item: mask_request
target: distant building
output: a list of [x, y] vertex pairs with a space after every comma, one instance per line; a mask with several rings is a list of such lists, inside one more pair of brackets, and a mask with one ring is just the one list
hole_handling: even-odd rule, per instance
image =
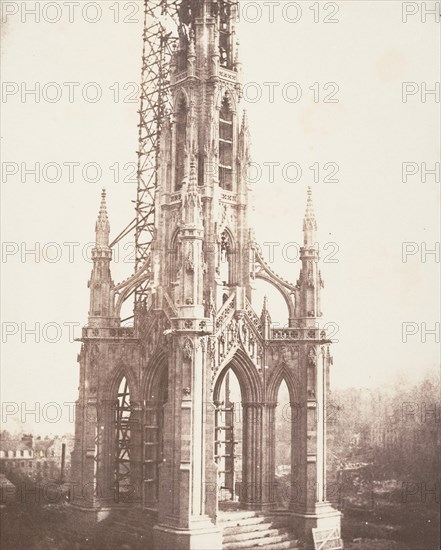
[[0, 442], [0, 467], [6, 471], [11, 470], [22, 473], [28, 477], [37, 481], [44, 479], [59, 479], [61, 474], [63, 444], [65, 451], [65, 458], [64, 473], [66, 474], [70, 469], [70, 454], [73, 448], [73, 436], [68, 435], [42, 438], [39, 436], [35, 437], [24, 434], [20, 436], [11, 438], [3, 438]]
[[14, 469], [15, 471], [19, 471], [31, 477], [32, 471], [34, 467], [34, 460], [33, 439], [32, 435], [24, 435], [9, 439], [2, 438], [0, 442], [0, 467], [7, 469]]

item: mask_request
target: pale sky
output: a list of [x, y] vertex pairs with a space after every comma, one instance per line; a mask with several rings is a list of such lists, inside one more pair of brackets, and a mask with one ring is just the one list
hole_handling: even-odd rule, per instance
[[[439, 100], [420, 91], [433, 89], [440, 77], [440, 34], [432, 15], [423, 23], [419, 12], [403, 24], [401, 1], [345, 1], [337, 3], [338, 13], [312, 11], [313, 2], [297, 2], [303, 11], [281, 9], [290, 2], [274, 2], [274, 23], [270, 19], [271, 9], [262, 5], [262, 18], [255, 23], [257, 2], [243, 2], [239, 34], [246, 92], [242, 105], [247, 109], [251, 128], [253, 161], [260, 166], [261, 176], [255, 184], [255, 236], [268, 257], [270, 242], [276, 242], [273, 268], [295, 283], [301, 266], [286, 260], [280, 252], [287, 243], [300, 241], [307, 185], [312, 184], [323, 257], [338, 261], [320, 266], [326, 286], [322, 294], [324, 319], [339, 326], [331, 382], [334, 387], [385, 385], [399, 378], [417, 381], [428, 370], [439, 366], [439, 344], [432, 333], [422, 342], [423, 322], [430, 331], [439, 317], [439, 256], [423, 254], [439, 245], [439, 184], [430, 173], [422, 183], [420, 171], [402, 183], [402, 163], [424, 163], [431, 170], [440, 155]], [[2, 359], [2, 401], [24, 403], [30, 409], [56, 401], [64, 412], [60, 422], [38, 424], [35, 431], [59, 433], [74, 428], [68, 421], [68, 404], [77, 398], [79, 343], [71, 342], [68, 323], [76, 323], [75, 338], [87, 320], [90, 262], [84, 259], [93, 237], [101, 187], [106, 186], [112, 235], [118, 234], [132, 219], [136, 187], [130, 169], [136, 161], [138, 104], [122, 100], [137, 95], [132, 84], [140, 81], [142, 16], [139, 2], [120, 2], [119, 24], [114, 2], [98, 2], [102, 15], [96, 23], [87, 22], [96, 12], [76, 10], [71, 24], [67, 7], [60, 8], [60, 22], [47, 22], [57, 14], [40, 4], [40, 23], [22, 12], [10, 16], [2, 31], [2, 76], [3, 84], [2, 123], [3, 354]], [[131, 249], [121, 250], [113, 269], [115, 283], [132, 274]], [[273, 305], [273, 320], [284, 322], [280, 298], [260, 287], [256, 294], [256, 309], [259, 313], [264, 291]], [[87, 182], [81, 172], [87, 163], [99, 163], [103, 174], [97, 183]], [[414, 323], [415, 334], [402, 343], [402, 322]], [[402, 82], [409, 82], [419, 92], [402, 101]], [[291, 162], [302, 167], [302, 178], [295, 183], [293, 168], [281, 169]], [[23, 172], [40, 162], [40, 182]], [[337, 182], [322, 182], [333, 166], [338, 165]], [[40, 82], [39, 103], [30, 93], [21, 100], [21, 94], [34, 87]], [[48, 162], [62, 166], [59, 182], [47, 182], [57, 174]], [[40, 342], [23, 330], [39, 325]], [[93, 104], [83, 99], [83, 92], [93, 99], [96, 88], [103, 96]], [[310, 165], [319, 164], [321, 181], [316, 184]], [[31, 255], [20, 257], [39, 243], [39, 262]], [[405, 242], [414, 253], [402, 262], [402, 247]], [[336, 87], [338, 103], [322, 102]], [[71, 183], [67, 163], [79, 163]], [[75, 82], [72, 104], [66, 82]], [[267, 163], [277, 163], [272, 181]], [[300, 101], [291, 101], [299, 87], [303, 91]], [[326, 14], [339, 23], [322, 23]], [[56, 409], [46, 409], [46, 417], [56, 416]], [[274, 98], [270, 97], [270, 81], [274, 83]], [[15, 176], [4, 173], [17, 167]], [[96, 175], [91, 167], [86, 179]], [[257, 87], [262, 96], [255, 102]], [[123, 23], [125, 17], [138, 22]]]

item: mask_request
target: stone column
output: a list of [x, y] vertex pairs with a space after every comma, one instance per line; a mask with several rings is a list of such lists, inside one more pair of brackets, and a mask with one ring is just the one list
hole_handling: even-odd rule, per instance
[[303, 377], [303, 381], [300, 393], [301, 404], [301, 412], [298, 424], [298, 442], [297, 451], [298, 470], [296, 474], [296, 484], [299, 490], [296, 498], [292, 503], [294, 525], [298, 535], [304, 539], [308, 548], [312, 548], [312, 528], [322, 529], [340, 527], [340, 512], [334, 509], [326, 499], [326, 421], [325, 417], [327, 377], [326, 359], [317, 343], [313, 345], [303, 346], [301, 353], [301, 361]]
[[263, 421], [262, 454], [262, 508], [270, 509], [275, 507], [276, 501], [275, 461], [275, 447], [277, 443], [275, 439], [275, 411], [278, 403], [266, 403], [263, 408]]
[[162, 458], [162, 441], [164, 428], [164, 424], [162, 416], [163, 412], [163, 401], [148, 400], [145, 405], [143, 425], [145, 431], [141, 435], [141, 446], [144, 447], [143, 454], [143, 460], [142, 483], [143, 505], [149, 508], [156, 509], [158, 505], [159, 470], [161, 466]]
[[142, 502], [142, 478], [143, 480], [142, 472], [143, 468], [142, 461], [142, 402], [132, 401], [131, 406], [132, 410], [130, 418], [130, 482], [132, 490], [125, 503], [132, 506], [137, 505], [139, 506]]
[[192, 330], [199, 322], [186, 320], [178, 322], [189, 329], [177, 331], [174, 336], [170, 354], [169, 369], [169, 398], [165, 407], [164, 426], [164, 460], [160, 472], [159, 511], [158, 524], [154, 530], [154, 549], [172, 548], [186, 550], [201, 550], [221, 548], [221, 531], [206, 512], [207, 478], [206, 474], [207, 446], [213, 446], [213, 432], [207, 441], [206, 418], [206, 390], [207, 378], [205, 353], [196, 330]]
[[243, 404], [243, 471], [240, 501], [243, 508], [254, 510], [260, 509], [262, 502], [262, 411], [263, 406], [261, 403], [249, 402]]

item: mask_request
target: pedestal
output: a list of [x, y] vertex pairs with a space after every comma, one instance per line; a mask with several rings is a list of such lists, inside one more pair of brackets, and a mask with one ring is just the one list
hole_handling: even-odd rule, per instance
[[314, 548], [313, 542], [312, 531], [313, 528], [324, 529], [338, 528], [341, 532], [341, 512], [332, 507], [329, 503], [324, 502], [317, 505], [314, 513], [292, 512], [293, 529], [294, 533], [305, 542], [307, 550]]

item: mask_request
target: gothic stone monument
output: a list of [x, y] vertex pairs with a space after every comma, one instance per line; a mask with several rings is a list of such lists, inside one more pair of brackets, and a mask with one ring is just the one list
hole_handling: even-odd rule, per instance
[[[229, 488], [241, 510], [269, 512], [275, 508], [275, 412], [278, 390], [283, 380], [288, 388], [291, 411], [291, 482], [296, 488], [288, 510], [292, 531], [310, 545], [312, 527], [340, 527], [340, 514], [326, 501], [326, 429], [324, 416], [332, 361], [326, 334], [320, 327], [322, 278], [318, 266], [315, 219], [310, 189], [303, 224], [300, 273], [296, 284], [280, 278], [262, 258], [248, 223], [251, 199], [247, 173], [250, 160], [247, 116], [238, 114], [241, 95], [240, 70], [235, 33], [236, 3], [229, 0], [195, 0], [182, 4], [181, 14], [187, 33], [182, 32], [170, 66], [173, 113], [164, 120], [161, 137], [155, 205], [155, 231], [148, 259], [131, 277], [117, 285], [111, 278], [112, 250], [109, 245], [109, 224], [104, 192], [96, 227], [96, 245], [93, 250], [89, 318], [81, 339], [79, 392], [72, 463], [72, 482], [81, 489], [72, 500], [72, 512], [78, 525], [93, 525], [117, 509], [136, 508], [140, 517], [153, 518], [152, 534], [155, 549], [221, 549], [223, 540], [220, 524], [220, 486]], [[241, 481], [233, 486], [235, 444], [227, 438], [230, 426], [228, 397], [223, 388], [231, 370], [239, 382], [241, 397]], [[259, 316], [252, 307], [252, 291], [255, 278], [269, 282], [282, 294], [288, 309], [287, 329], [273, 328], [266, 301]], [[121, 305], [143, 284], [148, 291], [135, 303], [133, 327], [121, 326]]]

